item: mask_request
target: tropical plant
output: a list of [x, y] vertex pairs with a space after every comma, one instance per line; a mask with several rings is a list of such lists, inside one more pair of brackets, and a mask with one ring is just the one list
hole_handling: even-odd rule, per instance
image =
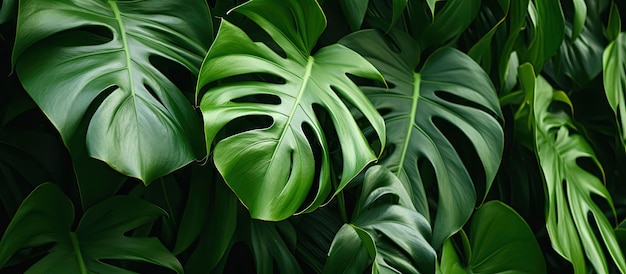
[[626, 173], [626, 34], [622, 32], [623, 2], [610, 0], [493, 0], [477, 1], [455, 0], [249, 0], [143, 0], [137, 1], [5, 0], [0, 3], [0, 87], [0, 232], [0, 272], [5, 273], [277, 273], [626, 273]]

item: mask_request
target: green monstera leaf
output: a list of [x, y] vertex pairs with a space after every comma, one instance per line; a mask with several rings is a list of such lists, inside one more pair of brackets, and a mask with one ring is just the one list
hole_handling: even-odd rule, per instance
[[[626, 271], [626, 260], [617, 242], [613, 227], [602, 210], [594, 200], [594, 197], [604, 199], [615, 213], [611, 196], [603, 183], [603, 174], [597, 175], [581, 166], [581, 161], [588, 160], [593, 169], [603, 171], [589, 143], [578, 133], [572, 119], [567, 112], [551, 109], [552, 102], [556, 101], [569, 104], [569, 100], [563, 92], [553, 90], [549, 83], [541, 77], [535, 78], [533, 66], [527, 63], [520, 67], [519, 74], [521, 87], [526, 93], [526, 100], [522, 107], [530, 106], [530, 119], [533, 130], [535, 149], [547, 189], [547, 219], [546, 224], [553, 248], [562, 256], [573, 263], [575, 273], [587, 273], [585, 255], [598, 273], [609, 273], [604, 251], [606, 249], [622, 273]], [[602, 238], [597, 237], [596, 230]]]
[[[200, 0], [168, 1], [157, 0], [143, 1], [71, 1], [28, 0], [19, 2], [18, 26], [13, 59], [19, 77], [26, 90], [60, 132], [66, 145], [85, 142], [90, 156], [104, 161], [119, 172], [143, 180], [146, 184], [192, 161], [202, 147], [199, 118], [186, 98], [156, 65], [171, 62], [183, 67], [193, 73], [197, 71], [211, 39], [211, 19], [205, 2]], [[90, 120], [86, 136], [80, 133], [80, 125], [83, 120]]]
[[447, 240], [443, 248], [441, 267], [441, 273], [546, 273], [546, 265], [539, 246], [533, 232], [523, 218], [507, 205], [498, 201], [490, 201], [481, 206], [474, 214], [469, 227], [469, 238], [462, 229], [461, 234], [462, 249], [456, 250], [452, 240]]
[[114, 196], [94, 206], [85, 212], [76, 229], [72, 230], [74, 222], [74, 208], [71, 202], [55, 184], [45, 183], [36, 188], [22, 203], [0, 241], [0, 267], [5, 264], [14, 253], [20, 249], [30, 247], [39, 247], [53, 242], [46, 255], [29, 268], [25, 273], [135, 273], [102, 261], [105, 260], [138, 261], [159, 265], [183, 274], [183, 270], [178, 260], [155, 238], [139, 238], [127, 237], [123, 234], [166, 214], [162, 209], [146, 201], [126, 196]]
[[[410, 38], [400, 33], [392, 33], [388, 38], [393, 40], [393, 44], [376, 31], [364, 31], [350, 35], [341, 41], [367, 58], [380, 70], [391, 87], [361, 87], [385, 119], [389, 143], [386, 149], [387, 156], [381, 159], [381, 163], [395, 173], [407, 186], [418, 211], [430, 220], [428, 199], [437, 201], [436, 215], [431, 222], [433, 226], [433, 243], [436, 248], [440, 247], [444, 240], [459, 230], [469, 218], [477, 201], [476, 189], [482, 189], [481, 197], [488, 190], [498, 168], [503, 148], [503, 132], [499, 121], [501, 114], [495, 90], [488, 76], [470, 57], [454, 49], [445, 48], [432, 54], [419, 72], [415, 71], [419, 61], [414, 49], [416, 45]], [[442, 125], [454, 127], [467, 138], [478, 156], [477, 166], [485, 172], [484, 180], [473, 180], [466, 165], [450, 140], [457, 138], [459, 134], [442, 131]], [[419, 167], [423, 161], [428, 161], [434, 170], [438, 192], [438, 196], [427, 195], [425, 183]]]
[[608, 45], [604, 51], [602, 61], [603, 59], [603, 77], [606, 96], [611, 107], [615, 113], [617, 120], [620, 124], [618, 124], [623, 147], [626, 149], [626, 33], [621, 32], [615, 40]]
[[383, 166], [374, 166], [367, 170], [364, 181], [361, 195], [356, 208], [351, 222], [343, 226], [336, 235], [331, 246], [324, 273], [362, 273], [371, 266], [371, 273], [434, 273], [435, 267], [436, 253], [430, 244], [431, 232], [428, 222], [413, 206], [407, 191], [397, 177]]
[[[247, 208], [253, 218], [268, 220], [282, 220], [299, 211], [313, 210], [326, 201], [331, 191], [338, 192], [368, 164], [376, 160], [377, 156], [366, 140], [346, 104], [350, 104], [362, 112], [378, 134], [379, 143], [385, 144], [384, 122], [366, 97], [346, 74], [373, 79], [383, 79], [377, 70], [361, 56], [342, 45], [334, 44], [321, 49], [311, 57], [311, 52], [326, 23], [322, 10], [314, 0], [299, 1], [293, 0], [276, 1], [254, 0], [237, 7], [234, 11], [242, 14], [254, 21], [267, 32], [287, 57], [282, 56], [263, 43], [255, 43], [238, 27], [224, 20], [201, 68], [197, 87], [199, 93], [205, 85], [227, 78], [252, 74], [268, 74], [281, 79], [276, 82], [251, 80], [220, 84], [207, 91], [200, 104], [204, 119], [207, 149], [212, 155], [216, 166], [228, 184]], [[270, 118], [272, 122], [268, 125], [250, 129], [225, 137], [217, 135], [226, 126], [248, 117]], [[337, 161], [343, 170], [332, 169], [328, 137], [329, 131], [323, 129], [318, 115], [323, 115], [334, 125], [342, 156]], [[340, 182], [333, 183], [334, 173], [341, 176]], [[313, 198], [305, 203], [308, 194]]]

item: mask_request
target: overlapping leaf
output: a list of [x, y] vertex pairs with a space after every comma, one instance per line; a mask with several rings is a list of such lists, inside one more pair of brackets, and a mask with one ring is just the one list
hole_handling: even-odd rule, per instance
[[362, 191], [351, 224], [345, 224], [336, 235], [329, 252], [329, 256], [324, 273], [361, 273], [368, 268], [371, 263], [371, 273], [434, 273], [436, 254], [430, 243], [431, 231], [427, 220], [415, 210], [405, 188], [395, 175], [382, 166], [373, 166], [366, 173]]
[[[477, 201], [475, 186], [488, 190], [500, 163], [503, 146], [503, 134], [499, 119], [501, 115], [495, 91], [487, 75], [471, 58], [454, 49], [446, 48], [432, 54], [419, 72], [415, 72], [418, 60], [415, 42], [403, 34], [396, 33], [386, 38], [374, 31], [363, 31], [348, 36], [341, 41], [367, 58], [381, 71], [392, 88], [376, 87], [362, 87], [377, 109], [384, 114], [389, 143], [386, 149], [389, 155], [380, 162], [394, 172], [407, 186], [418, 211], [429, 218], [428, 199], [438, 201], [436, 216], [431, 222], [433, 226], [433, 245], [439, 248], [445, 239], [460, 229], [470, 216]], [[483, 169], [486, 176], [484, 181], [473, 181], [463, 161], [450, 140], [457, 138], [441, 130], [443, 121], [456, 128], [467, 137], [479, 157], [478, 166]], [[421, 160], [429, 161], [435, 172], [439, 197], [428, 197], [418, 165]]]
[[155, 238], [135, 238], [123, 236], [128, 231], [153, 220], [165, 214], [163, 210], [152, 204], [142, 200], [125, 196], [114, 196], [96, 205], [85, 212], [75, 231], [71, 231], [74, 220], [74, 209], [71, 202], [55, 184], [45, 183], [36, 188], [23, 202], [0, 240], [0, 267], [6, 263], [13, 254], [21, 248], [37, 247], [54, 242], [46, 255], [29, 268], [27, 273], [134, 273], [104, 262], [102, 260], [118, 260], [141, 261], [161, 266], [182, 273], [182, 267], [176, 258]]
[[[276, 83], [251, 80], [219, 85], [207, 91], [200, 105], [204, 119], [207, 148], [212, 154], [216, 166], [226, 181], [250, 212], [253, 218], [272, 220], [284, 219], [300, 210], [315, 209], [327, 200], [331, 191], [338, 192], [369, 163], [377, 158], [344, 102], [348, 103], [362, 112], [378, 134], [380, 143], [385, 144], [384, 122], [367, 98], [349, 78], [347, 74], [374, 79], [383, 79], [376, 69], [362, 57], [344, 46], [336, 44], [322, 48], [311, 57], [311, 51], [327, 23], [318, 4], [313, 0], [300, 1], [292, 0], [276, 1], [254, 0], [237, 7], [234, 11], [245, 15], [266, 31], [287, 56], [284, 58], [264, 44], [254, 42], [239, 28], [224, 20], [201, 68], [198, 85], [198, 91], [208, 84], [231, 77], [258, 73], [274, 75], [285, 83]], [[327, 137], [315, 111], [317, 107], [327, 114], [335, 128], [343, 157], [339, 160], [343, 170], [333, 170], [342, 178], [335, 188], [331, 179], [331, 167]], [[227, 125], [246, 117], [271, 117], [271, 125], [262, 128], [246, 130], [220, 140], [217, 135]], [[304, 204], [308, 194], [315, 198]], [[312, 146], [320, 146], [319, 152], [313, 150]], [[315, 152], [321, 154], [316, 164]], [[308, 137], [305, 132], [310, 130], [313, 137]]]
[[[456, 250], [451, 240], [446, 241], [443, 250], [441, 268], [441, 273], [546, 273], [546, 265], [541, 251], [533, 233], [526, 222], [510, 207], [499, 201], [491, 201], [481, 206], [473, 215], [469, 230], [469, 238], [462, 230], [462, 250]], [[459, 256], [457, 252], [465, 251]]]
[[529, 62], [540, 69], [548, 59], [554, 55], [559, 48], [564, 37], [565, 21], [559, 0], [541, 0], [539, 1], [531, 1], [528, 7], [528, 17], [531, 21], [527, 23], [527, 32], [530, 39], [527, 42], [527, 49], [521, 50], [520, 53], [522, 62]]
[[[120, 172], [140, 179], [147, 183], [176, 169], [195, 159], [201, 134], [198, 128], [199, 120], [190, 104], [176, 86], [153, 64], [161, 58], [177, 63], [192, 73], [196, 73], [211, 38], [211, 22], [206, 3], [200, 0], [168, 1], [157, 0], [143, 1], [114, 1], [28, 0], [19, 2], [18, 26], [13, 58], [20, 79], [27, 91], [60, 132], [66, 144], [74, 142], [86, 143], [90, 156], [103, 160]], [[90, 120], [86, 136], [80, 134], [79, 126], [82, 120]]]
[[[601, 209], [592, 198], [592, 195], [605, 199], [613, 210], [613, 203], [610, 195], [603, 184], [602, 178], [581, 167], [578, 160], [587, 159], [602, 170], [592, 149], [582, 135], [578, 134], [571, 118], [567, 113], [550, 111], [550, 106], [555, 98], [561, 97], [560, 101], [567, 101], [564, 93], [555, 91], [542, 77], [536, 79], [531, 64], [525, 64], [520, 67], [520, 84], [527, 95], [526, 99], [531, 108], [533, 130], [535, 149], [547, 188], [547, 229], [554, 249], [573, 264], [576, 273], [586, 273], [585, 256], [598, 273], [604, 273], [608, 271], [607, 261], [604, 255], [604, 248], [608, 251], [621, 272], [626, 272], [626, 260], [617, 242], [613, 227], [609, 222]], [[601, 239], [596, 237], [595, 230], [600, 231]]]
[[622, 144], [626, 149], [626, 33], [621, 32], [615, 40], [608, 45], [604, 51], [603, 56], [603, 67], [604, 87], [608, 101], [615, 113], [617, 119], [621, 137]]

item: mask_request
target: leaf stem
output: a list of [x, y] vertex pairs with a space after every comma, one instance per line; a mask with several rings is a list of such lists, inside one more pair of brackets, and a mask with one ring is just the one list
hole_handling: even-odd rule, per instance
[[345, 206], [345, 202], [344, 193], [343, 191], [340, 191], [338, 195], [337, 195], [339, 206], [341, 218], [344, 223], [349, 223], [349, 221], [347, 213]]
[[87, 269], [85, 264], [77, 237], [75, 232], [69, 232], [69, 234], [72, 244], [76, 258], [80, 271], [81, 274], [88, 274]]

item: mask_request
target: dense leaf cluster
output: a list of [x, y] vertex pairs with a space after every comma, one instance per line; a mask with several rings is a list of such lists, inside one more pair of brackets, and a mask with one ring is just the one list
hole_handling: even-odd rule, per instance
[[139, 0], [2, 0], [0, 7], [0, 206], [0, 272], [13, 273], [480, 273], [626, 273], [626, 168], [626, 36], [621, 19], [626, 9], [621, 1], [605, 0], [326, 0]]

